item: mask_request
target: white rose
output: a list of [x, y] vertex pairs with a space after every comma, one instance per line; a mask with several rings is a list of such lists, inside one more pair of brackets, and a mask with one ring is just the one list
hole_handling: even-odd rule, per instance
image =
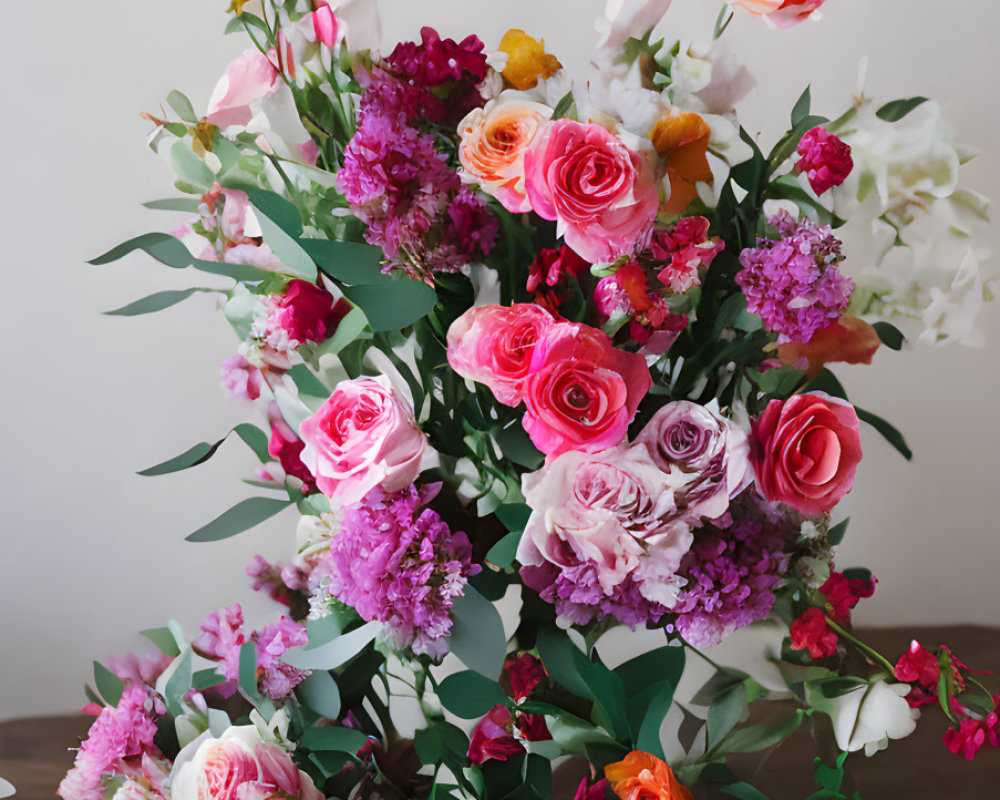
[[844, 752], [854, 752], [864, 748], [867, 757], [887, 747], [889, 739], [902, 739], [914, 732], [919, 711], [911, 709], [905, 699], [910, 690], [910, 686], [903, 684], [887, 684], [881, 677], [870, 684], [861, 686], [838, 697], [822, 700], [816, 707], [831, 717], [838, 747]]

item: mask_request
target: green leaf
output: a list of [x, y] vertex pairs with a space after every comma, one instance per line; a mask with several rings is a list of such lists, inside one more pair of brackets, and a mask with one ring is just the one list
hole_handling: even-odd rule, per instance
[[719, 308], [714, 327], [716, 333], [728, 328], [749, 332], [760, 330], [763, 326], [763, 322], [759, 316], [748, 311], [746, 299], [742, 292], [736, 292], [726, 299]]
[[532, 752], [527, 757], [524, 764], [523, 778], [525, 787], [533, 790], [539, 798], [545, 800], [552, 797], [552, 769], [550, 760]]
[[299, 364], [292, 367], [287, 373], [292, 379], [301, 395], [325, 399], [330, 396], [331, 391], [316, 375], [309, 367], [304, 364]]
[[198, 118], [189, 99], [184, 94], [177, 90], [172, 90], [167, 96], [167, 102], [183, 121], [193, 125], [198, 122]]
[[[282, 273], [297, 278], [311, 282], [315, 281], [317, 277], [317, 269], [312, 259], [295, 238], [286, 231], [283, 226], [269, 216], [265, 210], [254, 205], [262, 233], [264, 242], [268, 244], [283, 266]], [[272, 212], [275, 207], [272, 202]]]
[[295, 694], [301, 702], [321, 716], [331, 719], [337, 719], [341, 710], [341, 697], [337, 684], [329, 672], [321, 670], [315, 670], [295, 688]]
[[849, 517], [831, 527], [827, 533], [827, 542], [832, 546], [836, 546], [842, 543], [847, 530], [850, 519]]
[[499, 431], [495, 436], [498, 446], [505, 457], [512, 462], [529, 470], [534, 470], [540, 467], [545, 457], [534, 445], [520, 423], [515, 420], [510, 426]]
[[710, 706], [715, 699], [733, 687], [744, 682], [749, 676], [741, 671], [726, 667], [722, 667], [713, 674], [691, 699], [692, 704], [705, 707]]
[[283, 510], [290, 505], [292, 501], [260, 497], [252, 497], [238, 503], [218, 517], [186, 537], [186, 541], [199, 542], [211, 542], [225, 539], [252, 528]]
[[526, 503], [506, 503], [498, 506], [494, 513], [507, 530], [513, 532], [520, 532], [524, 530], [532, 513], [532, 509]]
[[177, 717], [183, 715], [183, 708], [181, 704], [181, 700], [191, 686], [192, 676], [192, 652], [189, 646], [179, 658], [175, 659], [170, 666], [171, 673], [164, 689], [164, 697], [168, 710], [172, 716]]
[[811, 105], [811, 87], [807, 86], [795, 104], [791, 113], [791, 127], [796, 129], [805, 118], [809, 116]]
[[318, 669], [331, 670], [343, 665], [364, 650], [375, 638], [380, 628], [380, 623], [370, 622], [345, 634], [334, 636], [326, 643], [317, 643], [315, 647], [295, 648], [288, 651], [284, 657], [285, 662], [300, 669]]
[[723, 750], [726, 754], [733, 753], [749, 753], [762, 751], [779, 743], [789, 736], [800, 727], [805, 715], [802, 709], [795, 709], [794, 714], [788, 719], [772, 723], [754, 725], [734, 730], [724, 742]]
[[196, 213], [200, 204], [200, 199], [191, 197], [173, 197], [153, 200], [142, 203], [142, 207], [155, 210], [163, 210], [176, 211], [190, 213]]
[[742, 719], [748, 707], [746, 687], [742, 683], [731, 688], [714, 700], [709, 707], [707, 719], [707, 725], [708, 751], [712, 752]]
[[114, 707], [118, 705], [124, 688], [124, 682], [109, 669], [98, 661], [93, 661], [93, 669], [96, 688], [105, 701], [111, 706]]
[[249, 423], [242, 423], [235, 426], [233, 430], [239, 437], [254, 453], [261, 463], [265, 463], [272, 459], [268, 452], [268, 436], [261, 430], [255, 426]]
[[816, 377], [807, 386], [805, 390], [811, 392], [824, 392], [834, 397], [847, 400], [847, 395], [846, 391], [840, 382], [830, 370], [824, 367]]
[[300, 513], [304, 516], [318, 516], [331, 511], [330, 499], [320, 493], [314, 493], [302, 498], [297, 502], [297, 506]]
[[486, 558], [487, 562], [501, 569], [503, 569], [511, 565], [514, 561], [519, 543], [522, 535], [522, 531], [514, 531], [501, 538], [488, 552]]
[[248, 641], [241, 646], [239, 655], [238, 672], [238, 680], [241, 690], [256, 706], [261, 699], [257, 684], [257, 667], [256, 642]]
[[367, 326], [367, 318], [362, 310], [355, 307], [350, 310], [337, 327], [332, 337], [326, 340], [317, 350], [316, 356], [327, 355], [337, 355], [346, 347], [358, 339]]
[[874, 322], [873, 327], [884, 345], [895, 351], [901, 350], [905, 341], [905, 336], [898, 328], [887, 322], [884, 321]]
[[434, 290], [426, 284], [398, 274], [392, 282], [375, 285], [358, 285], [346, 286], [342, 288], [344, 295], [355, 305], [363, 310], [371, 328], [376, 332], [398, 330], [407, 327], [427, 315], [434, 307], [437, 302], [437, 296]]
[[307, 238], [298, 242], [318, 265], [325, 274], [340, 282], [350, 284], [377, 284], [391, 282], [392, 278], [382, 272], [383, 251], [375, 246], [361, 243]]
[[226, 680], [224, 676], [220, 675], [215, 669], [210, 668], [196, 671], [192, 674], [191, 687], [199, 691], [219, 685]]
[[804, 377], [803, 372], [791, 366], [786, 366], [767, 370], [761, 373], [758, 381], [758, 386], [762, 392], [781, 396], [787, 396], [797, 387]]
[[557, 120], [567, 116], [574, 104], [574, 97], [572, 91], [565, 94], [557, 103], [553, 111], [552, 120]]
[[306, 730], [300, 743], [309, 750], [341, 752], [354, 754], [367, 744], [368, 738], [362, 731], [341, 726], [331, 726], [329, 727], [312, 727]]
[[447, 676], [440, 684], [437, 692], [442, 705], [450, 712], [463, 719], [475, 719], [481, 717], [498, 705], [509, 705], [511, 701], [504, 693], [498, 683], [473, 670], [467, 670]]
[[205, 162], [192, 151], [190, 143], [187, 139], [182, 139], [172, 146], [169, 153], [169, 160], [175, 173], [181, 181], [191, 184], [203, 191], [207, 191], [215, 181], [215, 175]]
[[892, 123], [899, 121], [928, 100], [928, 98], [920, 96], [910, 98], [894, 100], [880, 107], [876, 112], [876, 116], [885, 121]]
[[683, 672], [686, 658], [684, 648], [676, 646], [662, 646], [629, 660], [617, 667], [614, 671], [621, 679], [628, 697], [634, 698], [650, 687], [663, 682], [669, 682], [676, 686]]
[[190, 297], [195, 293], [213, 291], [209, 289], [192, 288], [183, 290], [167, 290], [152, 294], [116, 309], [104, 312], [105, 315], [128, 316], [135, 316], [157, 312], [177, 304]]
[[855, 410], [859, 419], [873, 427], [908, 461], [912, 460], [913, 454], [901, 433], [892, 425], [877, 415], [855, 406]]
[[506, 638], [499, 613], [494, 605], [470, 585], [466, 585], [463, 594], [455, 598], [451, 610], [453, 625], [449, 641], [451, 651], [468, 667], [489, 678], [499, 678], [506, 652]]
[[295, 205], [277, 193], [254, 187], [243, 187], [252, 205], [262, 214], [272, 221], [285, 233], [291, 237], [296, 238], [302, 235], [303, 229], [301, 217]]
[[720, 788], [722, 792], [731, 796], [744, 800], [769, 800], [769, 798], [750, 784], [745, 782], [740, 782], [726, 787]]
[[162, 653], [168, 656], [175, 657], [179, 655], [180, 650], [172, 633], [168, 627], [162, 627], [158, 628], [140, 630], [140, 634], [151, 641]]
[[147, 477], [159, 476], [184, 470], [198, 465], [210, 459], [215, 453], [225, 440], [225, 437], [214, 443], [200, 442], [179, 455], [137, 473], [139, 475]]

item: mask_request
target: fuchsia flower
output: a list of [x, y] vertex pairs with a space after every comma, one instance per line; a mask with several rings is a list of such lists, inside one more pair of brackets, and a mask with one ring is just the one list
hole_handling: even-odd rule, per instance
[[598, 124], [587, 124], [568, 119], [561, 119], [549, 125], [547, 131], [525, 155], [526, 192], [533, 210], [545, 219], [556, 220], [567, 244], [590, 263], [612, 262], [622, 255], [633, 251], [637, 240], [642, 238], [651, 227], [659, 207], [659, 194], [650, 160], [645, 155], [633, 152], [616, 136]]
[[602, 322], [612, 319], [624, 317], [629, 318], [629, 335], [632, 340], [645, 346], [644, 352], [652, 351], [658, 353], [665, 352], [688, 323], [688, 316], [671, 313], [669, 305], [665, 298], [649, 291], [645, 272], [637, 262], [631, 261], [618, 268], [614, 274], [600, 279], [594, 291], [594, 305]]
[[603, 778], [592, 783], [589, 783], [586, 777], [582, 778], [574, 796], [573, 800], [604, 800], [607, 792], [607, 780]]
[[832, 572], [830, 576], [819, 589], [826, 598], [826, 612], [836, 623], [843, 623], [847, 618], [860, 599], [871, 597], [874, 593], [876, 581], [874, 577], [867, 580], [850, 580], [841, 572]]
[[535, 294], [535, 301], [555, 313], [564, 298], [557, 292], [551, 291], [565, 283], [567, 278], [575, 278], [590, 268], [590, 263], [583, 259], [572, 249], [564, 245], [557, 249], [541, 249], [529, 268], [529, 275], [526, 285], [527, 291]]
[[269, 330], [282, 329], [287, 335], [288, 339], [296, 343], [311, 342], [320, 343], [335, 331], [341, 320], [351, 309], [350, 303], [342, 298], [335, 303], [332, 295], [326, 289], [311, 282], [296, 279], [290, 281], [283, 294], [272, 297], [267, 321]]
[[772, 400], [754, 426], [752, 458], [758, 491], [768, 500], [785, 503], [807, 515], [814, 516], [827, 512], [850, 491], [862, 455], [858, 418], [852, 404], [819, 392], [794, 395], [786, 401]]
[[981, 719], [975, 719], [967, 717], [961, 720], [958, 729], [950, 728], [945, 732], [943, 740], [946, 747], [954, 754], [960, 754], [967, 760], [972, 761], [983, 746], [1000, 747], [1000, 694], [994, 698], [995, 709]]
[[807, 650], [812, 657], [816, 659], [828, 657], [836, 652], [839, 640], [837, 634], [827, 625], [827, 618], [821, 609], [813, 607], [793, 622], [791, 628], [791, 649], [796, 650]]
[[472, 734], [467, 757], [471, 764], [480, 765], [489, 760], [505, 761], [511, 756], [523, 752], [525, 747], [513, 736], [513, 717], [509, 708], [503, 705], [497, 705], [490, 710], [477, 725]]
[[293, 476], [302, 482], [304, 491], [308, 493], [316, 490], [316, 483], [315, 478], [303, 462], [301, 456], [305, 444], [284, 420], [275, 403], [271, 405], [268, 416], [271, 427], [271, 433], [268, 444], [268, 454], [279, 462], [286, 475]]
[[937, 657], [916, 640], [912, 640], [909, 648], [899, 659], [894, 669], [894, 677], [901, 682], [915, 684], [907, 697], [907, 701], [911, 707], [916, 707], [937, 701], [937, 692], [941, 671], [940, 663]]
[[841, 185], [853, 169], [850, 146], [821, 126], [817, 126], [805, 133], [798, 146], [797, 151], [800, 158], [795, 167], [796, 172], [805, 173], [814, 192], [819, 195], [833, 187]]
[[718, 237], [708, 237], [709, 221], [703, 217], [684, 217], [669, 230], [658, 228], [654, 231], [649, 244], [649, 252], [656, 261], [670, 262], [657, 273], [658, 280], [672, 292], [683, 293], [700, 284], [702, 271], [707, 270], [716, 256], [725, 248], [724, 242]]
[[341, 382], [320, 409], [300, 424], [300, 435], [305, 444], [301, 454], [302, 462], [314, 477], [319, 490], [342, 505], [356, 503], [377, 486], [390, 493], [410, 485], [420, 472], [426, 441], [413, 416], [413, 410], [397, 395], [386, 376], [374, 378], [365, 377]]
[[281, 85], [280, 75], [268, 57], [255, 48], [247, 48], [228, 65], [224, 74], [215, 87], [208, 102], [206, 121], [223, 128], [233, 125], [247, 125], [252, 117], [251, 105], [276, 93]]

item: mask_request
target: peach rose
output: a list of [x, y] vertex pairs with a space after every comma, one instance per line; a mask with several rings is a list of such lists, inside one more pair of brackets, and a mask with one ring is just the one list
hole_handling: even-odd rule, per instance
[[731, 6], [742, 8], [755, 15], [765, 17], [770, 23], [779, 28], [791, 27], [809, 18], [826, 0], [728, 0]]
[[466, 173], [477, 181], [485, 191], [494, 196], [511, 213], [522, 213], [532, 210], [525, 192], [524, 155], [544, 128], [552, 113], [552, 109], [528, 99], [518, 92], [505, 91], [483, 108], [474, 109], [461, 122], [458, 129], [461, 139], [458, 152], [460, 161]]
[[619, 137], [598, 124], [562, 119], [551, 124], [525, 155], [526, 192], [533, 210], [545, 219], [556, 220], [567, 245], [590, 263], [610, 262], [634, 250], [637, 241], [650, 230], [658, 210], [659, 195], [652, 166], [646, 155], [630, 150]]
[[666, 763], [652, 755], [639, 751], [633, 751], [622, 761], [610, 764], [605, 767], [605, 775], [613, 792], [623, 800], [694, 800], [691, 792], [679, 782], [671, 769]]
[[544, 40], [536, 40], [521, 29], [511, 29], [503, 36], [498, 49], [509, 57], [502, 73], [507, 83], [517, 90], [527, 90], [537, 86], [538, 80], [549, 78], [563, 67], [557, 59], [545, 51]]
[[862, 456], [858, 418], [853, 406], [848, 402], [819, 392], [794, 395], [786, 401], [772, 400], [753, 427], [752, 458], [758, 490], [766, 499], [784, 503], [810, 516], [826, 513], [852, 488], [856, 470]]

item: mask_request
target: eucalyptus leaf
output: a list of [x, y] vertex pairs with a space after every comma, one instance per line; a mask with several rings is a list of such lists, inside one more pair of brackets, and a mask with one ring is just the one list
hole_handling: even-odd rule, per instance
[[225, 440], [225, 437], [214, 443], [200, 442], [177, 456], [138, 472], [137, 474], [146, 477], [160, 476], [184, 470], [198, 465], [208, 460], [214, 455]]
[[169, 676], [166, 681], [162, 692], [169, 712], [172, 716], [177, 717], [183, 714], [182, 698], [191, 687], [192, 677], [192, 650], [188, 647], [183, 651], [182, 655], [175, 659], [168, 668]]
[[362, 243], [306, 238], [298, 242], [319, 266], [323, 273], [342, 283], [351, 284], [385, 284], [391, 282], [392, 278], [382, 272], [383, 253], [381, 249], [375, 246]]
[[167, 290], [152, 294], [116, 309], [104, 312], [105, 315], [124, 316], [135, 316], [157, 312], [177, 304], [199, 292], [209, 292], [214, 290], [197, 288], [192, 288], [181, 290]]
[[331, 726], [327, 727], [312, 727], [306, 730], [302, 737], [301, 744], [308, 749], [319, 751], [330, 751], [354, 754], [367, 744], [368, 737], [362, 732], [353, 728], [338, 726]]
[[283, 266], [281, 272], [296, 278], [315, 283], [317, 276], [317, 269], [312, 259], [299, 243], [277, 222], [270, 217], [265, 210], [254, 205], [264, 240], [272, 250]]
[[186, 537], [186, 541], [199, 542], [209, 542], [222, 540], [243, 532], [257, 525], [288, 507], [292, 502], [288, 500], [260, 497], [252, 497], [238, 503], [218, 517]]
[[811, 87], [807, 86], [795, 104], [791, 113], [791, 123], [792, 129], [796, 127], [809, 115], [811, 107]]
[[299, 364], [294, 366], [287, 372], [292, 379], [301, 395], [325, 399], [329, 397], [331, 393], [331, 389], [324, 384], [309, 367], [304, 364]]
[[110, 706], [114, 707], [118, 705], [124, 688], [124, 681], [104, 665], [97, 661], [93, 661], [93, 666], [94, 678], [96, 687], [101, 696]]
[[922, 104], [928, 101], [928, 98], [920, 96], [895, 100], [882, 105], [876, 112], [876, 116], [885, 121], [893, 123], [902, 119]]
[[283, 658], [285, 662], [299, 669], [319, 669], [332, 670], [342, 665], [360, 653], [368, 644], [374, 640], [380, 628], [380, 624], [376, 622], [369, 622], [359, 628], [334, 638], [328, 643], [313, 647], [290, 649]]
[[900, 330], [888, 322], [882, 321], [879, 321], [872, 324], [882, 343], [891, 349], [897, 351], [901, 350], [905, 342], [905, 336]]
[[497, 705], [509, 705], [511, 701], [505, 694], [498, 683], [473, 670], [466, 670], [448, 676], [439, 684], [437, 694], [444, 708], [462, 719], [475, 719], [483, 716]]
[[503, 569], [509, 566], [514, 562], [518, 546], [522, 536], [522, 532], [516, 531], [508, 534], [502, 538], [489, 550], [486, 556], [486, 561], [496, 567]]
[[315, 670], [295, 688], [295, 694], [301, 702], [321, 716], [331, 719], [337, 719], [341, 710], [341, 696], [336, 682], [327, 670]]
[[181, 652], [172, 633], [168, 627], [162, 627], [158, 628], [141, 630], [139, 634], [148, 639], [164, 654], [171, 657], [176, 657]]
[[883, 436], [887, 442], [891, 445], [908, 461], [912, 460], [913, 454], [901, 433], [887, 421], [872, 413], [855, 406], [855, 410], [859, 419], [871, 426]]
[[172, 90], [167, 96], [167, 102], [183, 121], [190, 124], [194, 124], [198, 122], [198, 117], [190, 101], [184, 94], [177, 90]]
[[188, 213], [196, 213], [200, 205], [200, 199], [191, 197], [174, 197], [170, 198], [159, 199], [143, 202], [142, 206], [149, 209], [176, 211]]
[[259, 212], [272, 221], [286, 234], [290, 237], [296, 238], [302, 235], [303, 230], [301, 216], [295, 205], [277, 193], [254, 187], [249, 187], [244, 189], [251, 203]]
[[732, 687], [714, 700], [709, 707], [707, 719], [707, 747], [709, 752], [714, 750], [742, 719], [748, 708], [746, 687], [742, 683]]
[[434, 290], [425, 283], [400, 275], [390, 283], [371, 285], [355, 285], [343, 287], [343, 294], [355, 305], [362, 309], [373, 331], [377, 332], [397, 330], [407, 327], [427, 315], [434, 307], [437, 301], [437, 296]]
[[468, 667], [489, 678], [499, 678], [506, 652], [506, 639], [501, 618], [495, 606], [474, 588], [470, 585], [466, 585], [462, 594], [454, 599], [451, 611], [453, 625], [449, 641], [451, 652]]
[[242, 441], [252, 450], [261, 463], [265, 463], [271, 460], [268, 450], [268, 436], [261, 430], [255, 426], [249, 423], [240, 423], [233, 428], [233, 432], [237, 434]]
[[215, 175], [205, 162], [194, 153], [188, 140], [183, 138], [172, 146], [169, 153], [169, 158], [172, 168], [179, 179], [207, 192], [215, 181]]

